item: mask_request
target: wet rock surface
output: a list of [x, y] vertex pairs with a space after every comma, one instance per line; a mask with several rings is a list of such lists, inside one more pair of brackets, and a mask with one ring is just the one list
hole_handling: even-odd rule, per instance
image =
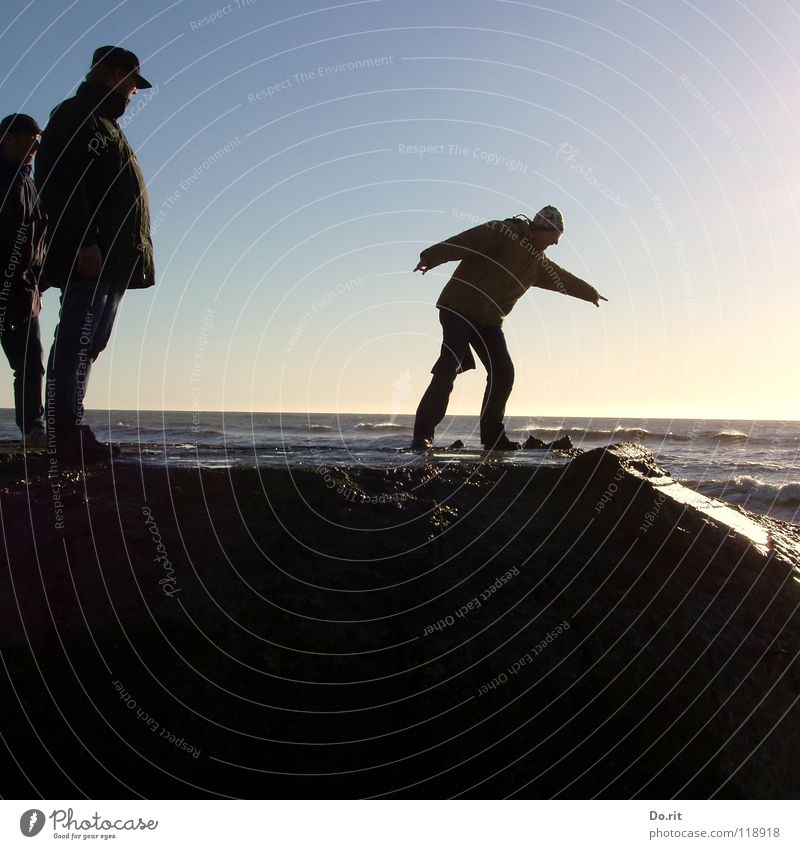
[[547, 443], [531, 434], [522, 445], [523, 449], [535, 450], [556, 451], [564, 452], [572, 456], [578, 456], [583, 450], [575, 448], [569, 435], [565, 435], [549, 443]]
[[800, 789], [793, 753], [799, 743], [798, 529], [729, 507], [729, 513], [674, 483], [641, 446], [625, 444], [578, 455], [565, 468], [526, 468], [498, 463], [428, 463], [422, 458], [397, 469], [175, 470], [124, 463], [49, 478], [47, 461], [6, 457], [0, 480], [4, 536], [0, 626], [4, 736], [11, 750], [0, 755], [4, 797], [364, 797], [697, 797], [796, 798]]

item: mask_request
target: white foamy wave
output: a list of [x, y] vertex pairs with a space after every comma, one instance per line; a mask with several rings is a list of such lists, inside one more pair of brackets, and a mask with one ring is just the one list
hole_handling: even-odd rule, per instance
[[791, 482], [780, 486], [777, 495], [776, 501], [780, 504], [790, 506], [800, 506], [800, 482]]
[[748, 439], [748, 435], [740, 431], [734, 430], [724, 430], [714, 435], [713, 438], [719, 441], [731, 441], [746, 440]]
[[379, 422], [375, 423], [369, 422], [363, 422], [355, 425], [354, 430], [395, 430], [410, 431], [412, 428], [406, 425], [402, 425], [394, 422]]
[[756, 510], [773, 507], [793, 507], [800, 506], [800, 481], [792, 481], [784, 483], [769, 482], [752, 475], [739, 475], [727, 480], [686, 481], [686, 485], [710, 496], [745, 505], [750, 509]]
[[650, 432], [646, 429], [642, 428], [617, 426], [614, 431], [614, 435], [650, 436]]

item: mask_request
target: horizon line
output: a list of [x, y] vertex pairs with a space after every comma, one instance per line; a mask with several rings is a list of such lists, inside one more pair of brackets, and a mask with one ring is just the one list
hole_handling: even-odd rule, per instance
[[[189, 409], [145, 409], [121, 408], [85, 408], [86, 413], [122, 412], [139, 414], [146, 413], [185, 413], [189, 414], [218, 413], [226, 414], [294, 416], [299, 415], [310, 416], [314, 415], [329, 416], [414, 416], [414, 412], [393, 414], [387, 411], [363, 411], [343, 412], [315, 410], [311, 411], [303, 410], [282, 411], [278, 410], [250, 410], [216, 409], [197, 410]], [[789, 419], [781, 417], [756, 418], [749, 416], [742, 417], [697, 415], [693, 416], [633, 415], [598, 415], [508, 414], [505, 418], [578, 419], [629, 419], [675, 421], [695, 421], [784, 422], [788, 424], [800, 424], [800, 419]], [[478, 418], [478, 414], [452, 414], [451, 418]], [[14, 408], [7, 407], [1, 409], [14, 414]]]

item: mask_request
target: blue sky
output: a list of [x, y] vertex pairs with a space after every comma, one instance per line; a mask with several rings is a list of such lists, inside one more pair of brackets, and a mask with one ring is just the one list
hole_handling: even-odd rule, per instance
[[[435, 300], [455, 265], [412, 276], [421, 249], [477, 222], [557, 204], [564, 212], [568, 230], [551, 259], [593, 283], [610, 301], [601, 308], [532, 289], [504, 323], [518, 372], [509, 414], [800, 418], [793, 340], [799, 308], [798, 123], [800, 12], [796, 4], [717, 2], [435, 2], [384, 0], [327, 5], [311, 2], [72, 2], [6, 0], [6, 22], [0, 36], [1, 109], [31, 113], [44, 123], [52, 106], [75, 91], [96, 46], [116, 42], [136, 51], [155, 90], [137, 96], [123, 122], [149, 184], [158, 277], [156, 288], [127, 294], [112, 342], [93, 372], [87, 407], [102, 408], [413, 412], [440, 346]], [[475, 413], [481, 397], [482, 372], [459, 378], [451, 411]], [[42, 329], [48, 345], [57, 312], [57, 292], [46, 294]], [[10, 374], [0, 388], [0, 405], [11, 406]]]

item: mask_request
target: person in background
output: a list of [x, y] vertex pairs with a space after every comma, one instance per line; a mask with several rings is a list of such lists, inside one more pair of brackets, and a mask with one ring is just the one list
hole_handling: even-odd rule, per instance
[[440, 355], [432, 369], [432, 379], [418, 406], [411, 449], [424, 450], [432, 446], [435, 429], [444, 418], [456, 376], [475, 367], [472, 348], [487, 370], [487, 381], [480, 414], [480, 440], [486, 450], [516, 450], [521, 446], [507, 437], [503, 423], [505, 407], [513, 386], [514, 370], [502, 329], [503, 318], [509, 313], [518, 299], [531, 287], [551, 289], [598, 305], [604, 299], [593, 286], [559, 267], [545, 256], [545, 248], [557, 244], [564, 231], [563, 215], [556, 207], [546, 206], [531, 220], [524, 216], [489, 221], [424, 250], [414, 271], [426, 272], [445, 262], [461, 261], [437, 301], [443, 337]]
[[41, 130], [36, 120], [29, 115], [14, 113], [0, 120], [0, 262], [2, 269], [0, 280], [0, 343], [14, 373], [14, 395], [15, 419], [22, 435], [22, 447], [27, 448], [46, 448], [42, 401], [43, 359], [38, 316], [41, 308], [38, 280], [43, 256], [46, 221], [31, 174], [31, 164], [38, 147]]
[[36, 161], [35, 178], [50, 225], [43, 273], [47, 283], [62, 289], [59, 318], [47, 366], [47, 411], [48, 441], [53, 439], [59, 460], [72, 463], [107, 460], [119, 453], [119, 447], [100, 443], [89, 427], [83, 424], [83, 402], [92, 365], [108, 343], [121, 299], [127, 290], [152, 286], [155, 281], [147, 190], [136, 157], [118, 123], [135, 93], [152, 85], [140, 75], [139, 59], [132, 52], [113, 45], [95, 50], [90, 70], [74, 96], [56, 106], [44, 131]]

